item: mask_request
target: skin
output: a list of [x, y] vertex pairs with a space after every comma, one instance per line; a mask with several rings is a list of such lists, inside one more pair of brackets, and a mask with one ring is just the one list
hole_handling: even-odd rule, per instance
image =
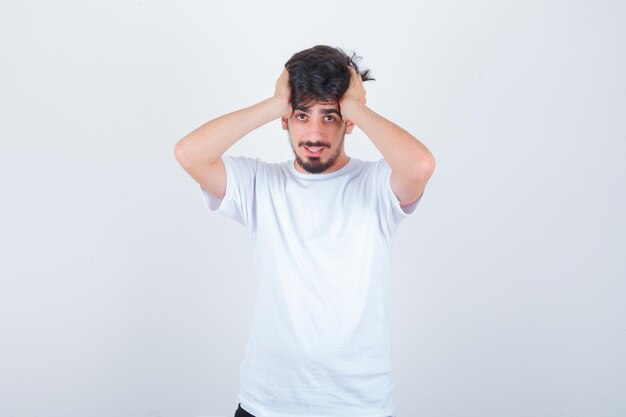
[[[379, 150], [392, 170], [390, 181], [392, 190], [400, 202], [401, 207], [406, 207], [415, 201], [421, 196], [428, 181], [434, 170], [435, 164], [434, 158], [430, 152], [423, 144], [404, 129], [370, 109], [366, 104], [366, 92], [364, 88], [361, 75], [353, 68], [349, 67], [351, 79], [349, 88], [340, 99], [339, 106], [343, 122], [347, 124], [345, 133], [349, 133], [347, 127], [357, 125], [368, 137]], [[297, 148], [310, 140], [314, 143], [323, 143], [324, 136], [315, 130], [307, 130], [302, 136], [292, 138], [293, 148], [298, 156]], [[329, 164], [328, 169], [337, 169], [342, 167], [336, 161]], [[343, 142], [339, 142], [342, 149], [337, 157], [340, 162], [345, 154], [343, 150]], [[288, 85], [282, 84], [281, 88], [283, 93], [288, 90]], [[285, 125], [285, 115], [283, 121], [283, 128], [290, 128], [292, 125]], [[326, 138], [335, 138], [330, 135]]]
[[[348, 164], [349, 158], [344, 151], [345, 135], [352, 132], [354, 123], [343, 119], [341, 112], [341, 105], [354, 101], [365, 104], [365, 91], [361, 83], [353, 82], [338, 103], [319, 101], [312, 104], [299, 106], [293, 109], [290, 104], [284, 107], [285, 114], [281, 118], [283, 129], [288, 131], [289, 140], [295, 159], [294, 166], [299, 172], [312, 174], [333, 172]], [[276, 84], [275, 99], [289, 102], [288, 71], [284, 69]], [[319, 156], [311, 156], [305, 151], [305, 146], [317, 147], [325, 146], [324, 152]]]
[[[295, 159], [294, 166], [300, 172], [313, 174], [334, 172], [347, 164], [349, 159], [345, 152], [344, 143], [345, 135], [351, 133], [354, 125], [343, 120], [340, 113], [339, 104], [316, 102], [313, 106], [296, 108], [290, 118], [282, 118], [283, 129], [287, 130]], [[311, 156], [305, 151], [305, 146], [315, 147], [324, 146], [324, 150], [320, 156]]]
[[[314, 103], [306, 110], [291, 108], [288, 70], [284, 69], [276, 82], [274, 95], [251, 106], [215, 118], [194, 130], [178, 142], [175, 148], [176, 158], [189, 174], [208, 191], [223, 199], [226, 187], [226, 171], [221, 157], [230, 146], [255, 129], [271, 121], [281, 118], [283, 128], [289, 132], [290, 142], [296, 158], [295, 168], [304, 173], [332, 172], [344, 166], [349, 160], [344, 151], [344, 135], [350, 133], [355, 125], [359, 127], [378, 149], [392, 170], [390, 184], [402, 207], [409, 205], [421, 195], [435, 167], [434, 157], [422, 143], [405, 130], [366, 106], [365, 95], [361, 76], [350, 66], [351, 80], [350, 86], [337, 104], [327, 103]], [[304, 145], [320, 145], [329, 146], [320, 157], [311, 157], [304, 151]], [[340, 112], [338, 121], [331, 120], [326, 113], [332, 109]]]

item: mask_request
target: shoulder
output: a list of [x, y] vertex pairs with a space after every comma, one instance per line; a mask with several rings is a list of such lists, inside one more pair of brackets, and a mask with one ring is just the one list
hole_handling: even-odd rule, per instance
[[270, 170], [274, 164], [264, 161], [258, 157], [252, 157], [237, 155], [223, 155], [222, 159], [227, 167], [232, 169], [248, 171], [256, 173], [257, 172]]

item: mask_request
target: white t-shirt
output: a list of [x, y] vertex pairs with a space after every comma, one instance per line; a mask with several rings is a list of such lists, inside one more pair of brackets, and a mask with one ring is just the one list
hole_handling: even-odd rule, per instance
[[367, 161], [351, 158], [345, 166], [331, 173], [311, 174], [297, 171], [292, 160], [281, 163], [268, 163], [256, 158], [222, 156], [227, 174], [226, 195], [222, 201], [201, 187], [202, 198], [208, 210], [229, 216], [247, 228], [251, 234], [259, 280], [252, 327], [244, 359], [240, 366], [240, 390], [235, 401], [255, 417], [386, 417], [395, 415], [388, 327], [388, 298], [389, 256], [397, 225], [413, 212], [421, 199], [402, 209], [390, 183], [391, 169], [385, 160]]

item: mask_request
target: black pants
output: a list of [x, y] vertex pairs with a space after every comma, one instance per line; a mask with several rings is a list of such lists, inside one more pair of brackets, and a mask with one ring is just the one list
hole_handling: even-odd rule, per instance
[[234, 417], [256, 417], [246, 411], [242, 408], [241, 407], [239, 402], [238, 408], [235, 413]]
[[235, 417], [256, 417], [246, 411], [242, 408], [241, 408], [240, 404], [239, 404], [234, 416]]

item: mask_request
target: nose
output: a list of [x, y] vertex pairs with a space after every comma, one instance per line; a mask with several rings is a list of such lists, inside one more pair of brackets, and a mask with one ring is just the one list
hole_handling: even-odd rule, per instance
[[307, 138], [312, 141], [323, 139], [325, 138], [323, 121], [319, 120], [311, 120], [307, 127], [308, 128], [307, 133]]

